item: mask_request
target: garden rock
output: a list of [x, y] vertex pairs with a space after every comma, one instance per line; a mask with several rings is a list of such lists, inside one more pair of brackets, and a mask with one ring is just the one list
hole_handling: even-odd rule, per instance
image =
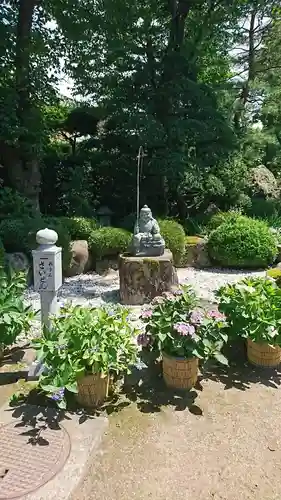
[[141, 305], [150, 301], [155, 297], [167, 292], [171, 292], [173, 288], [178, 282], [177, 274], [173, 264], [172, 252], [165, 251], [164, 255], [152, 258], [144, 257], [132, 257], [124, 255], [120, 255], [119, 264], [120, 292], [120, 298], [122, 303], [128, 305]]
[[209, 257], [207, 246], [207, 240], [199, 237], [187, 237], [185, 247], [185, 254], [181, 262], [180, 267], [193, 267], [206, 268], [211, 266], [211, 263]]
[[72, 241], [70, 245], [71, 257], [69, 268], [67, 271], [67, 275], [71, 277], [71, 276], [75, 276], [86, 272], [91, 269], [91, 260], [89, 252], [88, 244], [86, 240], [75, 240], [77, 241]]
[[278, 198], [280, 191], [277, 180], [273, 174], [269, 169], [262, 165], [257, 167], [250, 170], [249, 177], [249, 187], [252, 195], [263, 198]]
[[209, 256], [208, 251], [207, 240], [203, 239], [201, 241], [197, 243], [196, 248], [196, 257], [195, 266], [201, 268], [208, 268], [212, 266]]
[[29, 275], [31, 270], [31, 266], [30, 262], [28, 258], [24, 253], [20, 252], [17, 252], [13, 253], [6, 253], [5, 255], [5, 259], [7, 263], [11, 268], [14, 272], [24, 272], [27, 276]]

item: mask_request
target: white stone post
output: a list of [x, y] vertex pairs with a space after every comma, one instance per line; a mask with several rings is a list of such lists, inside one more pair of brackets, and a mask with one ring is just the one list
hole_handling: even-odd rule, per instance
[[34, 282], [34, 289], [40, 292], [41, 308], [41, 317], [42, 327], [45, 326], [50, 329], [50, 316], [57, 314], [58, 310], [57, 292], [62, 284], [62, 249], [56, 246], [58, 236], [56, 232], [47, 228], [37, 231], [36, 240], [39, 245], [37, 249], [32, 252], [33, 256]]

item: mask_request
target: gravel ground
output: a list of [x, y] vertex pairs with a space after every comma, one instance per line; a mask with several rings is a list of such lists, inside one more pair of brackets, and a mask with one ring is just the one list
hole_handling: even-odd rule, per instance
[[265, 276], [265, 271], [242, 271], [226, 269], [217, 269], [213, 268], [209, 270], [204, 270], [192, 268], [186, 268], [182, 269], [177, 269], [180, 283], [187, 283], [192, 285], [199, 297], [212, 302], [215, 301], [214, 291], [227, 284], [227, 283], [236, 282], [246, 277], [261, 276]]
[[[101, 276], [95, 273], [90, 273], [66, 279], [58, 293], [58, 299], [60, 306], [67, 301], [77, 304], [96, 306], [108, 303], [117, 303], [119, 299], [119, 279], [118, 272], [112, 270], [107, 275]], [[265, 271], [255, 272], [247, 272], [215, 269], [209, 270], [199, 270], [192, 268], [177, 269], [180, 283], [188, 283], [192, 285], [199, 296], [210, 301], [214, 301], [214, 290], [227, 283], [237, 281], [247, 276], [261, 276], [265, 275]], [[32, 304], [35, 309], [40, 309], [40, 299], [39, 294], [31, 288], [27, 290], [25, 297], [28, 304]]]
[[[89, 306], [98, 306], [108, 304], [116, 304], [119, 300], [119, 278], [118, 271], [110, 270], [107, 274], [102, 276], [96, 273], [90, 273], [65, 279], [65, 281], [58, 293], [58, 300], [60, 307], [69, 300], [74, 304]], [[220, 287], [228, 283], [237, 281], [247, 276], [265, 276], [265, 271], [255, 272], [250, 272], [214, 269], [210, 270], [200, 270], [192, 268], [183, 268], [177, 270], [180, 284], [188, 283], [193, 287], [200, 298], [211, 302], [215, 301], [214, 291]], [[26, 291], [25, 298], [27, 304], [32, 306], [35, 310], [40, 310], [40, 295], [31, 287]], [[19, 343], [23, 343], [27, 340], [36, 336], [40, 331], [40, 317], [33, 322], [33, 327], [27, 338], [23, 335], [18, 339]], [[137, 321], [142, 308], [141, 306], [131, 307], [132, 313], [132, 318]]]

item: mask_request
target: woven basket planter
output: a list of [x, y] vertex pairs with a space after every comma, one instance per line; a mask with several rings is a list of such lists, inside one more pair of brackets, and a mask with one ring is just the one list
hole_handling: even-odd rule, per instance
[[92, 374], [81, 378], [77, 380], [78, 389], [78, 393], [76, 397], [79, 404], [85, 407], [96, 407], [105, 401], [108, 395], [109, 385], [109, 376], [102, 378], [100, 374]]
[[257, 366], [266, 367], [275, 367], [279, 365], [281, 361], [281, 348], [278, 346], [271, 346], [265, 343], [260, 343], [254, 342], [248, 338], [247, 343], [247, 355], [249, 362]]
[[194, 357], [195, 358], [178, 358], [169, 356], [163, 353], [163, 377], [165, 382], [167, 386], [176, 389], [188, 389], [192, 388], [196, 384], [198, 377], [198, 359]]

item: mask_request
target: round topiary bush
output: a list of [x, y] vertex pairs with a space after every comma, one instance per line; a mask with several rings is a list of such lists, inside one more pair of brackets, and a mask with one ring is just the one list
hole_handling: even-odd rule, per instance
[[277, 253], [277, 249], [276, 240], [269, 228], [264, 222], [241, 216], [234, 221], [224, 223], [211, 233], [208, 242], [208, 251], [211, 258], [214, 262], [224, 267], [245, 268], [263, 268], [273, 263]]
[[98, 222], [94, 218], [74, 217], [61, 217], [57, 219], [61, 224], [65, 226], [69, 233], [72, 240], [84, 240], [88, 241], [91, 235], [94, 230], [98, 229]]
[[26, 252], [28, 249], [28, 234], [30, 221], [28, 218], [27, 220], [18, 218], [19, 219], [5, 219], [1, 221], [0, 226], [0, 237], [4, 246], [6, 251], [10, 253], [15, 252]]
[[132, 238], [132, 234], [129, 232], [123, 229], [111, 227], [104, 227], [92, 232], [89, 240], [89, 244], [90, 250], [95, 259], [101, 259], [106, 256], [116, 256], [123, 252], [127, 251], [127, 250]]
[[175, 265], [180, 264], [185, 252], [185, 233], [183, 227], [177, 222], [173, 220], [166, 219], [164, 220], [159, 220], [160, 231], [165, 241], [166, 248], [172, 252], [174, 259]]
[[231, 223], [235, 221], [240, 217], [241, 217], [241, 213], [234, 211], [222, 212], [222, 211], [213, 215], [208, 223], [208, 231], [212, 231], [216, 229], [221, 225], [226, 222], [227, 222]]

